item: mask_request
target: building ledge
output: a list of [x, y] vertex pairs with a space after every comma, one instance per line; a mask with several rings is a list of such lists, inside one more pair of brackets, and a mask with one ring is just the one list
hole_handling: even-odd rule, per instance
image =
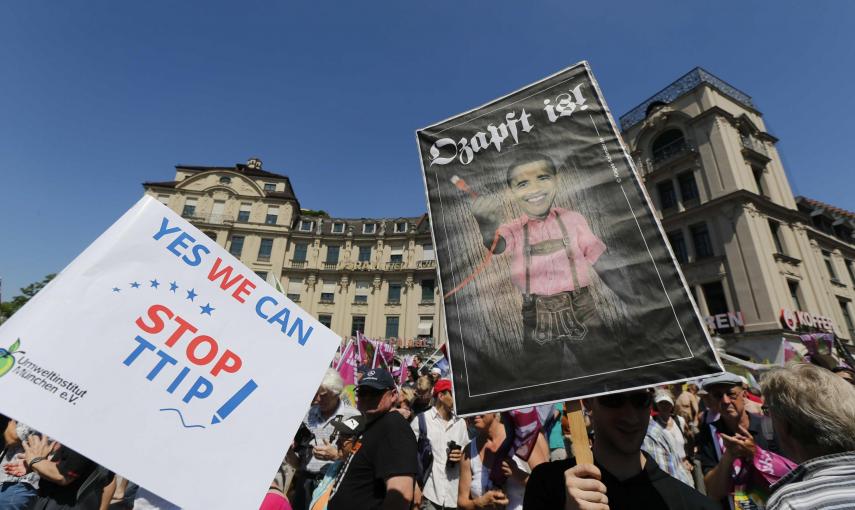
[[800, 259], [784, 254], [779, 253], [775, 253], [774, 256], [775, 260], [786, 263], [796, 266], [800, 265], [801, 261]]

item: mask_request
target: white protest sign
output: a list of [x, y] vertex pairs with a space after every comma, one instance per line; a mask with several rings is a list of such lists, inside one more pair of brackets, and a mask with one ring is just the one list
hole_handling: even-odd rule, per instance
[[187, 509], [257, 509], [340, 342], [337, 336], [279, 293], [196, 228], [151, 197], [145, 197], [117, 221], [32, 300], [0, 327], [0, 347], [11, 352], [0, 351], [0, 411], [28, 424], [100, 464]]

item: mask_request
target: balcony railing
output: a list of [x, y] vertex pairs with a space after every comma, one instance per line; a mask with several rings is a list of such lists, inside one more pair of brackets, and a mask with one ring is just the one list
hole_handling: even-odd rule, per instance
[[307, 265], [307, 261], [305, 260], [291, 260], [291, 267], [294, 268], [305, 268]]
[[755, 139], [751, 135], [746, 135], [740, 134], [741, 145], [745, 148], [768, 158], [768, 151], [763, 143]]
[[686, 142], [684, 138], [679, 138], [656, 149], [652, 155], [652, 164], [655, 166], [663, 162], [693, 150], [691, 146]]
[[323, 269], [328, 270], [333, 270], [337, 268], [338, 264], [338, 262], [325, 261], [323, 264]]
[[262, 262], [269, 262], [270, 260], [270, 255], [268, 254], [259, 254], [257, 258], [257, 261]]
[[430, 268], [434, 268], [436, 265], [436, 261], [433, 259], [424, 259], [426, 260], [422, 260], [418, 261], [417, 266], [420, 269]]
[[403, 269], [403, 262], [389, 262], [387, 263], [386, 264], [386, 270], [392, 271], [399, 270]]
[[198, 222], [212, 224], [219, 224], [230, 223], [234, 221], [233, 218], [220, 214], [212, 214], [204, 215], [194, 212], [191, 214], [182, 214], [183, 217], [192, 222]]

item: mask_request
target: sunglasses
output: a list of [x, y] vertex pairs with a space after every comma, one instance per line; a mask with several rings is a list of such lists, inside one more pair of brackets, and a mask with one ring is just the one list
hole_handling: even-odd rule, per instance
[[621, 393], [596, 397], [599, 404], [607, 408], [616, 409], [623, 407], [626, 402], [629, 402], [630, 406], [636, 409], [649, 408], [652, 402], [652, 395], [648, 392], [637, 392], [635, 393]]
[[384, 394], [390, 390], [379, 390], [374, 388], [368, 387], [357, 387], [354, 393], [358, 396], [363, 396], [367, 397], [376, 396]]

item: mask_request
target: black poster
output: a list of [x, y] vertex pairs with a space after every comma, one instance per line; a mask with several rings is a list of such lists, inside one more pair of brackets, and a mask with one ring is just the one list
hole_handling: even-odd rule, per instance
[[583, 62], [495, 101], [417, 132], [442, 291], [457, 413], [467, 415], [673, 382], [721, 371], [705, 330], [659, 223], [616, 130], [614, 122], [587, 63]]

